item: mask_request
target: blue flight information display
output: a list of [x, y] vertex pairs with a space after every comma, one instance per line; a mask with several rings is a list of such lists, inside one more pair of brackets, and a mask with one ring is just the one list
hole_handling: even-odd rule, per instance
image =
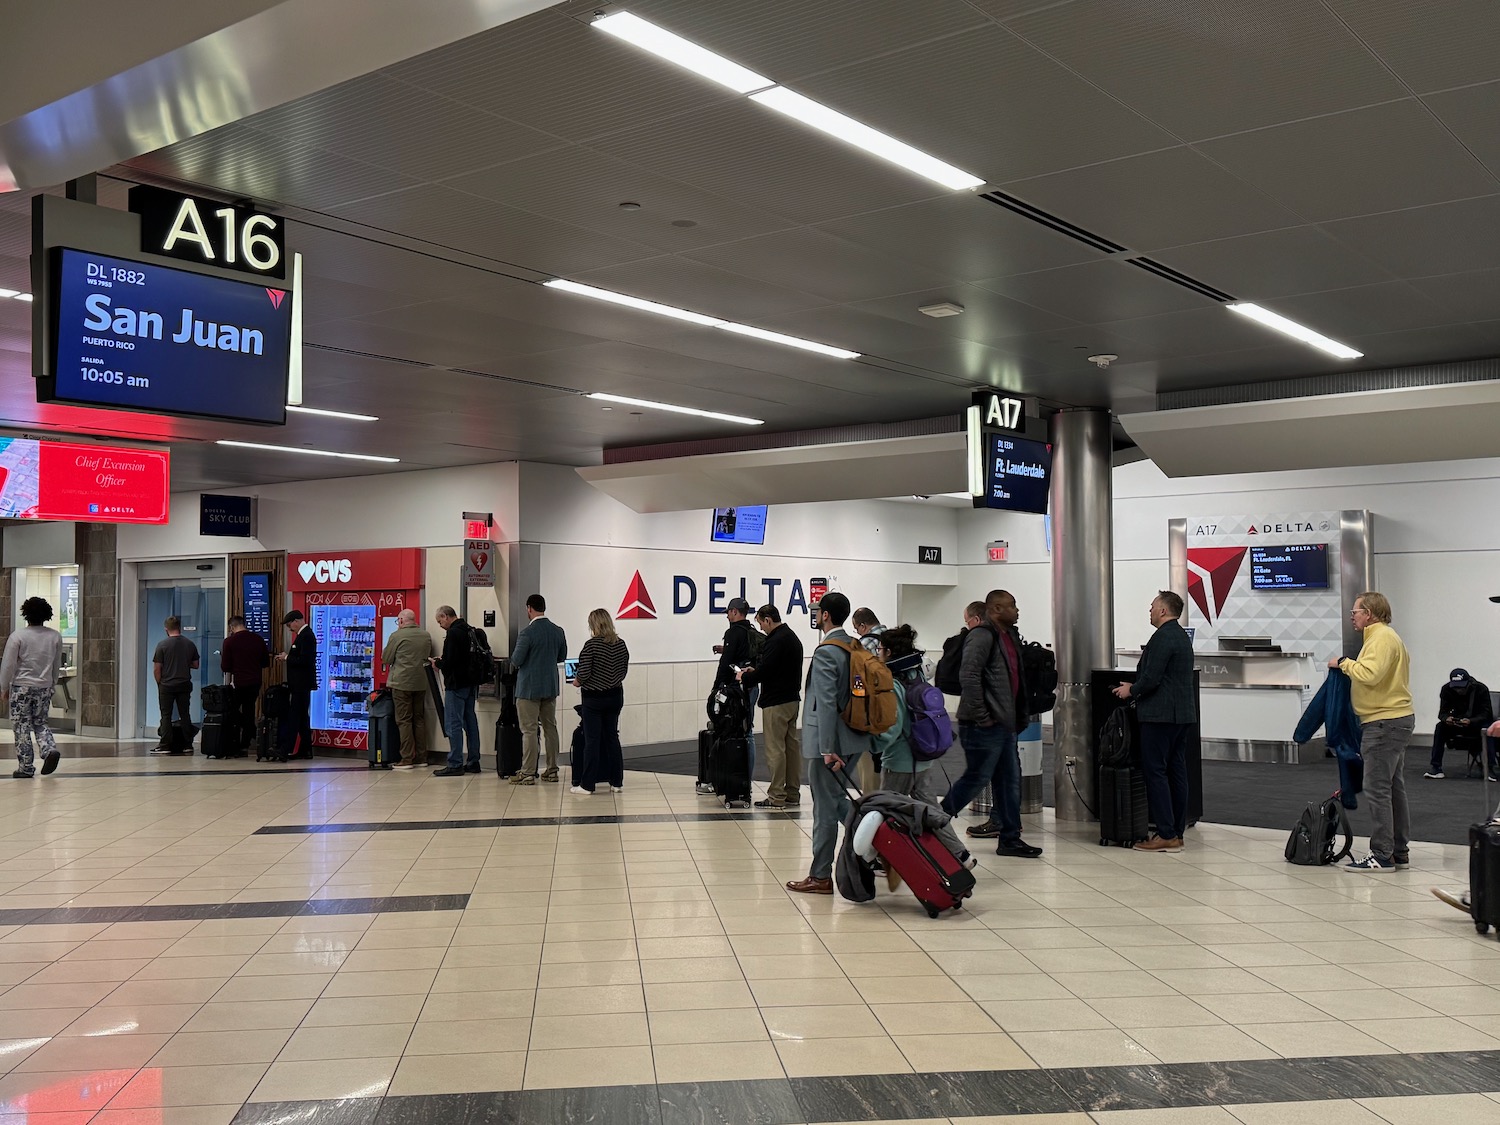
[[1251, 580], [1253, 590], [1294, 590], [1325, 589], [1329, 587], [1326, 544], [1303, 544], [1282, 546], [1256, 546], [1251, 548]]
[[247, 572], [242, 575], [242, 597], [243, 615], [248, 630], [261, 636], [268, 646], [274, 648], [274, 640], [271, 621], [272, 593], [272, 574], [265, 572]]
[[56, 287], [52, 303], [52, 375], [39, 381], [38, 400], [166, 414], [284, 425], [293, 309], [291, 291], [82, 251], [58, 248], [54, 271]]
[[1046, 515], [1048, 507], [1052, 450], [1050, 444], [988, 431], [985, 435], [985, 492], [982, 507]]
[[717, 542], [762, 545], [765, 538], [767, 505], [720, 508], [715, 509], [712, 530], [712, 541]]

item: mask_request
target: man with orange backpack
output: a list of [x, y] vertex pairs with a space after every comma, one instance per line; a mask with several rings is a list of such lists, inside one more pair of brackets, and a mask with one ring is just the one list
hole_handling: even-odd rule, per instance
[[893, 680], [890, 671], [843, 628], [851, 610], [849, 599], [841, 593], [828, 592], [812, 610], [823, 638], [815, 648], [804, 692], [802, 748], [813, 798], [812, 860], [807, 878], [787, 883], [788, 889], [801, 893], [831, 895], [833, 890], [832, 872], [839, 824], [848, 817], [849, 803], [842, 780], [830, 772], [835, 768], [853, 777], [863, 756], [873, 749], [873, 736], [889, 729], [898, 719]]

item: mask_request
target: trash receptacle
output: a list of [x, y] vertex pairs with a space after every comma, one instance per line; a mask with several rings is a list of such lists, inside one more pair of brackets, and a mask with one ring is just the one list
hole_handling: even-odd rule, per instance
[[1043, 806], [1042, 740], [1040, 721], [1034, 721], [1018, 735], [1018, 753], [1020, 761], [1021, 785], [1020, 812], [1025, 813], [1041, 813]]

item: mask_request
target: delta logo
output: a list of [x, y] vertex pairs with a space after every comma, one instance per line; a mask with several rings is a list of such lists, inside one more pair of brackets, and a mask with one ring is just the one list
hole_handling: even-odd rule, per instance
[[616, 615], [619, 620], [653, 620], [657, 618], [657, 613], [652, 599], [639, 571], [636, 570]]
[[279, 310], [286, 295], [285, 291], [280, 290], [267, 287], [265, 290], [274, 308]]
[[1210, 624], [1216, 624], [1226, 603], [1231, 588], [1239, 573], [1249, 548], [1243, 547], [1207, 547], [1191, 548], [1187, 551], [1188, 585], [1189, 596]]

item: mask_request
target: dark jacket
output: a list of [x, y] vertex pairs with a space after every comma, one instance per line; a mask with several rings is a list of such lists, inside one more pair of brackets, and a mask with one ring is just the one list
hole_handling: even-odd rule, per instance
[[791, 625], [783, 623], [766, 636], [760, 655], [754, 667], [745, 673], [742, 682], [747, 689], [755, 683], [761, 686], [759, 705], [764, 708], [800, 701], [804, 651], [802, 640]]
[[753, 627], [748, 619], [730, 623], [724, 634], [718, 668], [716, 674], [715, 687], [735, 679], [735, 668], [752, 663], [751, 634]]
[[1169, 619], [1157, 628], [1145, 646], [1138, 662], [1136, 680], [1130, 686], [1130, 697], [1136, 702], [1139, 721], [1181, 724], [1191, 724], [1197, 721], [1193, 687], [1194, 655], [1191, 641], [1177, 619]]
[[261, 684], [263, 670], [269, 666], [270, 654], [265, 641], [260, 635], [247, 629], [242, 629], [225, 638], [221, 648], [221, 669], [236, 687], [257, 687]]
[[1324, 682], [1305, 711], [1293, 734], [1293, 741], [1301, 745], [1311, 740], [1321, 726], [1326, 730], [1326, 744], [1337, 756], [1340, 778], [1341, 803], [1348, 809], [1357, 807], [1354, 795], [1362, 791], [1363, 765], [1360, 748], [1362, 735], [1360, 722], [1352, 706], [1349, 676], [1337, 669], [1331, 667]]
[[317, 638], [311, 627], [305, 624], [299, 630], [288, 653], [286, 664], [287, 676], [286, 683], [293, 691], [312, 692], [318, 688], [318, 669]]
[[461, 617], [451, 622], [445, 633], [437, 668], [443, 673], [445, 687], [452, 689], [467, 689], [478, 685], [481, 681], [474, 676], [472, 667], [470, 625]]
[[1009, 731], [1019, 731], [1029, 723], [1025, 700], [1024, 683], [1021, 679], [1020, 636], [1015, 629], [1008, 630], [1015, 647], [1017, 682], [1012, 683], [1009, 664], [995, 627], [985, 624], [970, 630], [965, 637], [960, 674], [962, 689], [957, 714], [959, 721], [988, 727], [998, 725]]
[[538, 700], [555, 698], [561, 693], [558, 667], [567, 657], [567, 643], [564, 631], [545, 616], [538, 616], [520, 631], [510, 659], [518, 672], [516, 694], [517, 699]]

